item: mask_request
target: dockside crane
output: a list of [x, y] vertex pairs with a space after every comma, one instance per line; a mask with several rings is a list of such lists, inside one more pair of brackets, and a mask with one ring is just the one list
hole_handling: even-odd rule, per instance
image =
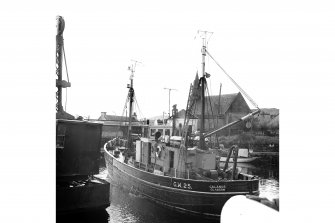
[[62, 16], [57, 16], [56, 18], [57, 22], [57, 26], [56, 45], [56, 76], [57, 74], [56, 85], [57, 89], [56, 96], [56, 118], [59, 119], [74, 119], [74, 116], [71, 115], [64, 111], [62, 104], [62, 88], [64, 88], [71, 87], [71, 83], [62, 79], [62, 66], [64, 51], [64, 44], [63, 33], [65, 26], [65, 22]]

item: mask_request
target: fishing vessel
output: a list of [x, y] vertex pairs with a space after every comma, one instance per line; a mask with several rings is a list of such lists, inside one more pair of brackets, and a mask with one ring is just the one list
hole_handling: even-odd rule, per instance
[[103, 210], [110, 205], [109, 196], [110, 184], [106, 181], [94, 175], [99, 173], [100, 151], [100, 144], [102, 129], [102, 124], [75, 119], [75, 117], [65, 111], [62, 105], [62, 88], [70, 87], [71, 83], [62, 79], [62, 62], [64, 53], [63, 34], [65, 23], [64, 19], [58, 15], [57, 20], [56, 53], [56, 72], [57, 78], [56, 82], [57, 92], [56, 97], [57, 101], [56, 108], [56, 196], [56, 209], [57, 217], [64, 214], [99, 210]]
[[[132, 104], [135, 93], [133, 84], [134, 70], [131, 69], [129, 89], [129, 120], [128, 139], [126, 143], [117, 143], [115, 139], [108, 142], [104, 145], [104, 154], [109, 176], [113, 182], [133, 192], [138, 193], [155, 202], [180, 212], [219, 219], [222, 208], [228, 199], [236, 195], [259, 195], [259, 177], [239, 172], [236, 166], [238, 151], [238, 146], [235, 145], [229, 148], [227, 162], [232, 156], [234, 160], [233, 168], [228, 168], [228, 162], [221, 168], [218, 164], [217, 156], [209, 146], [206, 139], [220, 131], [243, 121], [260, 112], [259, 109], [235, 121], [210, 132], [205, 132], [205, 99], [206, 79], [210, 77], [205, 71], [205, 56], [209, 54], [206, 45], [205, 37], [203, 38], [202, 55], [202, 76], [197, 84], [191, 85], [187, 104], [182, 136], [162, 137], [166, 135], [160, 131], [149, 133], [154, 137], [150, 137], [148, 131], [133, 143], [131, 135], [131, 124]], [[188, 128], [188, 124], [197, 99], [202, 101], [200, 121], [200, 140], [193, 140]], [[172, 116], [176, 115], [173, 110]]]

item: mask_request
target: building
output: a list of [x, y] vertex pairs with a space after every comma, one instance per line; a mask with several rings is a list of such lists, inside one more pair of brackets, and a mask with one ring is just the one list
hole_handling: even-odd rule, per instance
[[[129, 117], [112, 115], [107, 115], [107, 113], [102, 111], [100, 117], [96, 120], [103, 123], [102, 132], [102, 138], [111, 138], [118, 137], [123, 138], [127, 137], [129, 125]], [[137, 117], [135, 112], [132, 117], [132, 133], [135, 134], [140, 135], [147, 134], [148, 130], [147, 125], [145, 121], [138, 121]]]
[[[240, 92], [232, 94], [227, 94], [205, 97], [205, 124], [204, 128], [206, 132], [223, 126], [227, 124], [237, 120], [246, 115], [250, 113], [251, 111], [248, 105]], [[192, 114], [193, 117], [189, 120], [189, 127], [193, 133], [200, 130], [201, 104], [201, 100], [198, 100], [195, 105]], [[185, 115], [185, 109], [183, 109], [177, 113], [177, 117], [175, 123], [176, 128], [178, 134], [183, 127]], [[226, 130], [219, 133], [223, 134], [233, 134], [237, 133], [245, 128], [245, 123], [238, 124], [240, 125], [233, 126]]]

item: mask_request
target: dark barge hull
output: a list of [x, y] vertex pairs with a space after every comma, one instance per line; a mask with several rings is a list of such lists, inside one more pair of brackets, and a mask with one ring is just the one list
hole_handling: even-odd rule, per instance
[[89, 181], [89, 177], [99, 173], [100, 149], [100, 144], [102, 128], [102, 124], [85, 121], [56, 119], [56, 214], [68, 214], [99, 210], [103, 210], [110, 205], [109, 196], [110, 185], [107, 181], [97, 177], [93, 177]]
[[[141, 170], [119, 161], [110, 153], [105, 149], [105, 159], [108, 170], [108, 174], [112, 181], [126, 189], [137, 192], [155, 202], [173, 209], [177, 211], [197, 215], [201, 215], [210, 218], [219, 218], [223, 206], [230, 197], [237, 195], [244, 195], [248, 194], [257, 195], [259, 194], [259, 179], [248, 180], [226, 181], [215, 182], [174, 178], [166, 176], [155, 175], [155, 174]], [[225, 190], [218, 192], [209, 190]]]
[[57, 215], [78, 213], [92, 211], [103, 210], [107, 208], [110, 204], [109, 197], [110, 183], [100, 178], [94, 177], [92, 182], [89, 182], [84, 185], [80, 186], [72, 186], [68, 185], [64, 186], [56, 186], [56, 205]]

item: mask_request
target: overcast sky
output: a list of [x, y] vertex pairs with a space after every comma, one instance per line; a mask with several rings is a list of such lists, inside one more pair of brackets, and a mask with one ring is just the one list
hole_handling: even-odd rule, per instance
[[[312, 4], [288, 1], [273, 2], [265, 1], [168, 1], [164, 2], [146, 1], [90, 2], [71, 3], [67, 1], [56, 1], [52, 4], [40, 3], [37, 9], [29, 3], [20, 3], [20, 9], [15, 8], [15, 2], [8, 7], [13, 11], [4, 11], [6, 17], [1, 22], [5, 28], [5, 56], [25, 57], [21, 51], [31, 60], [27, 66], [16, 64], [7, 64], [9, 72], [24, 76], [35, 85], [35, 90], [40, 95], [52, 95], [52, 101], [57, 88], [42, 88], [47, 79], [53, 86], [56, 78], [55, 69], [55, 50], [56, 16], [61, 15], [65, 19], [64, 42], [70, 82], [73, 86], [68, 89], [66, 111], [72, 114], [97, 118], [102, 111], [112, 114], [122, 115], [127, 93], [130, 73], [127, 68], [132, 64], [132, 59], [143, 62], [137, 65], [134, 80], [136, 98], [140, 109], [137, 113], [145, 117], [156, 116], [168, 111], [168, 91], [163, 88], [178, 89], [171, 92], [171, 106], [175, 103], [180, 110], [185, 108], [190, 84], [193, 80], [197, 71], [201, 72], [201, 38], [195, 38], [198, 30], [205, 30], [213, 32], [208, 44], [208, 49], [218, 62], [255, 101], [262, 108], [281, 108], [283, 90], [289, 85], [302, 84], [295, 76], [306, 71], [311, 72], [302, 67], [301, 61], [309, 63], [307, 55], [311, 54], [310, 50], [316, 50], [310, 43], [321, 37], [328, 42], [334, 35], [334, 29], [330, 29], [334, 19], [326, 5], [320, 4], [316, 11]], [[207, 57], [206, 62], [206, 71], [211, 74], [208, 84], [212, 94], [219, 94], [219, 84], [223, 84], [222, 93], [235, 93], [239, 90], [227, 79], [222, 71]], [[327, 45], [320, 41], [321, 49], [327, 49]], [[63, 67], [63, 78], [66, 79], [65, 67]], [[49, 72], [41, 72], [40, 68], [46, 68]], [[13, 50], [11, 44], [18, 48]], [[63, 102], [66, 95], [64, 89]]]
[[[177, 4], [152, 2], [147, 4], [142, 1], [130, 3], [122, 1], [116, 5], [110, 4], [104, 8], [100, 4], [88, 5], [82, 5], [79, 10], [74, 7], [66, 7], [58, 12], [66, 20], [66, 27], [64, 32], [65, 48], [72, 89], [68, 89], [67, 111], [73, 114], [89, 115], [96, 118], [102, 110], [110, 114], [122, 114], [127, 92], [126, 86], [129, 81], [129, 72], [126, 68], [132, 63], [131, 58], [143, 62], [137, 66], [134, 80], [136, 97], [141, 114], [145, 117], [156, 116], [168, 111], [168, 91], [163, 88], [178, 89], [171, 92], [171, 105], [176, 104], [179, 109], [183, 109], [186, 105], [189, 87], [201, 65], [201, 38], [195, 38], [198, 30], [206, 30], [214, 32], [209, 41], [209, 50], [216, 59], [250, 95], [262, 107], [280, 107], [279, 94], [280, 86], [282, 71], [278, 64], [289, 49], [284, 46], [289, 34], [294, 34], [295, 30], [291, 23], [291, 12], [283, 19], [282, 14], [287, 6], [273, 5], [258, 7], [251, 3], [219, 4], [181, 2]], [[217, 67], [207, 58], [206, 70], [212, 75], [208, 82], [212, 94], [219, 94], [219, 84], [223, 83], [222, 93], [233, 93], [238, 91]]]

